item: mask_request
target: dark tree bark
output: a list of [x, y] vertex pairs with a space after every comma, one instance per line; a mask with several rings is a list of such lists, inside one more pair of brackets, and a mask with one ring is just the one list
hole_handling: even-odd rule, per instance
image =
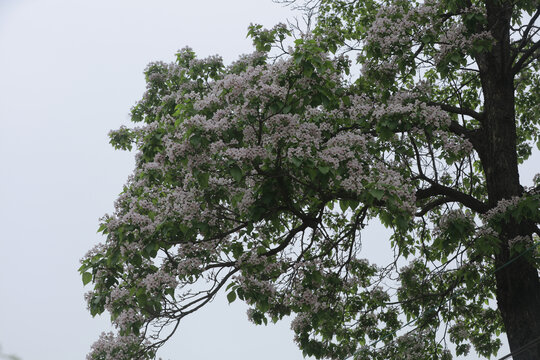
[[[510, 21], [512, 6], [511, 2], [487, 1], [488, 19], [489, 27], [496, 41], [491, 51], [477, 58], [481, 76], [484, 98], [484, 117], [481, 131], [484, 139], [478, 151], [486, 177], [489, 203], [490, 208], [496, 206], [498, 201], [520, 195], [524, 192], [519, 180], [516, 144], [516, 123], [514, 89], [514, 78], [510, 45]], [[536, 267], [525, 256], [496, 271], [496, 294], [498, 306], [504, 323], [511, 351], [515, 352], [540, 337], [540, 281]], [[495, 257], [495, 263], [497, 268], [505, 264], [511, 259], [508, 241], [518, 235], [532, 235], [535, 224], [522, 222], [506, 225], [500, 235], [500, 250]], [[513, 360], [540, 360], [540, 342], [513, 356]]]

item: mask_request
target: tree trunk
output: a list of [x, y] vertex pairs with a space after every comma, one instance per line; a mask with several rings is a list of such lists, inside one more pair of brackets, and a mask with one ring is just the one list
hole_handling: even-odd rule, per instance
[[[523, 191], [519, 179], [516, 145], [516, 127], [513, 74], [511, 70], [510, 33], [509, 29], [512, 6], [499, 1], [487, 1], [488, 21], [495, 43], [490, 52], [477, 58], [482, 83], [484, 98], [484, 119], [481, 130], [484, 139], [479, 152], [487, 182], [489, 206], [494, 208], [500, 200], [522, 195]], [[511, 351], [516, 352], [540, 337], [540, 281], [537, 270], [525, 255], [496, 272], [496, 294], [498, 306], [504, 323]], [[534, 227], [531, 223], [520, 222], [506, 226], [500, 234], [500, 252], [494, 256], [497, 269], [511, 260], [508, 241], [518, 235], [531, 235]], [[515, 360], [540, 360], [540, 342], [511, 357]]]

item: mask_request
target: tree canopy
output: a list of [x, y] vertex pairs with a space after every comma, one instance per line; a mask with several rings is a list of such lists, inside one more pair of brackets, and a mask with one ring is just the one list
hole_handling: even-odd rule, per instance
[[[109, 134], [115, 149], [137, 149], [135, 170], [116, 201], [115, 213], [104, 216], [99, 230], [107, 239], [84, 256], [80, 270], [84, 284], [93, 283], [86, 299], [92, 316], [108, 311], [118, 332], [102, 334], [87, 359], [152, 359], [158, 348], [174, 334], [182, 318], [201, 308], [219, 294], [225, 294], [230, 302], [240, 299], [250, 305], [249, 319], [258, 325], [292, 315], [296, 342], [306, 355], [334, 359], [450, 359], [474, 349], [482, 358], [497, 354], [500, 333], [506, 333], [515, 359], [538, 359], [540, 350], [540, 300], [539, 266], [540, 176], [532, 188], [521, 186], [518, 167], [540, 143], [539, 1], [530, 0], [384, 0], [318, 0], [301, 5], [316, 19], [314, 28], [300, 34], [282, 23], [269, 30], [253, 24], [249, 29], [256, 51], [226, 66], [218, 55], [200, 60], [189, 47], [178, 52], [174, 63], [152, 62], [145, 71], [147, 90], [132, 110], [133, 128], [123, 127]], [[374, 265], [361, 251], [361, 230], [375, 220], [393, 231], [389, 241], [394, 251], [393, 263]]]

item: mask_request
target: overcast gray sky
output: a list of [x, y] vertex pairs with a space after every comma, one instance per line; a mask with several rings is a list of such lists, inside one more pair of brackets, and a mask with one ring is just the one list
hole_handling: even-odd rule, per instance
[[[100, 332], [108, 329], [108, 318], [91, 319], [83, 300], [84, 289], [77, 271], [79, 259], [102, 238], [96, 233], [99, 217], [112, 210], [113, 202], [133, 167], [132, 154], [114, 151], [108, 143], [107, 131], [128, 123], [130, 107], [141, 97], [145, 87], [143, 71], [148, 62], [156, 60], [172, 61], [177, 50], [189, 44], [201, 56], [221, 54], [228, 63], [240, 54], [251, 52], [251, 42], [246, 37], [247, 27], [252, 21], [270, 26], [290, 16], [290, 11], [267, 0], [188, 1], [180, 0], [87, 0], [0, 0], [0, 211], [0, 342], [4, 352], [16, 354], [24, 360], [66, 360], [83, 359]], [[258, 328], [247, 321], [244, 306], [238, 302], [228, 307], [224, 298], [218, 298], [215, 303], [184, 322], [175, 339], [159, 353], [165, 359], [274, 359], [278, 358], [301, 359], [301, 354], [293, 343], [288, 324]]]
[[[0, 255], [0, 343], [4, 352], [16, 354], [24, 360], [68, 360], [83, 359], [100, 332], [109, 329], [107, 317], [91, 319], [83, 300], [84, 289], [77, 271], [79, 260], [101, 237], [96, 233], [99, 217], [112, 210], [113, 202], [133, 167], [133, 154], [113, 150], [108, 143], [107, 132], [129, 122], [129, 110], [141, 96], [145, 87], [142, 73], [148, 62], [156, 60], [173, 61], [175, 51], [189, 44], [201, 56], [221, 54], [228, 63], [252, 48], [245, 35], [250, 21], [270, 26], [291, 16], [291, 11], [267, 0], [91, 0], [0, 0]], [[159, 354], [165, 359], [205, 360], [214, 358], [233, 359], [303, 359], [292, 340], [293, 336], [286, 322], [266, 327], [252, 325], [245, 317], [246, 307], [238, 301], [229, 306], [223, 295], [206, 308], [184, 321], [176, 336]], [[364, 248], [381, 251], [385, 235], [378, 230], [364, 235]], [[530, 166], [524, 173], [525, 183], [529, 184], [536, 166]]]

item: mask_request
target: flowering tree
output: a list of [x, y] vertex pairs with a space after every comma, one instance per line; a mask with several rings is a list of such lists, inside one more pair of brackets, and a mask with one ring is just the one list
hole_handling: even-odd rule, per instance
[[[151, 63], [146, 70], [147, 91], [132, 111], [132, 120], [142, 126], [111, 131], [111, 143], [117, 148], [137, 148], [136, 167], [116, 202], [116, 213], [104, 217], [100, 229], [108, 238], [84, 257], [80, 270], [84, 283], [94, 283], [86, 298], [92, 316], [108, 310], [118, 333], [102, 334], [87, 359], [150, 359], [177, 328], [180, 320], [208, 303], [219, 293], [225, 293], [230, 302], [241, 299], [251, 306], [248, 316], [257, 325], [292, 315], [296, 342], [306, 355], [336, 359], [451, 359], [448, 343], [454, 343], [455, 354], [466, 354], [471, 346], [483, 357], [497, 353], [500, 332], [506, 332], [515, 359], [540, 359], [540, 308], [539, 258], [537, 248], [540, 218], [540, 178], [533, 188], [522, 187], [517, 166], [531, 154], [533, 142], [539, 140], [540, 99], [538, 1], [410, 0], [365, 1], [323, 0], [306, 4], [319, 16], [315, 30], [301, 37], [277, 59], [268, 57], [272, 46], [279, 46], [292, 33], [282, 24], [270, 30], [250, 26], [257, 51], [226, 67], [218, 56], [200, 60], [188, 47], [178, 52], [175, 63]], [[393, 231], [394, 262], [379, 267], [362, 258], [360, 233], [375, 218]], [[347, 52], [357, 53], [362, 74], [353, 78]]]

